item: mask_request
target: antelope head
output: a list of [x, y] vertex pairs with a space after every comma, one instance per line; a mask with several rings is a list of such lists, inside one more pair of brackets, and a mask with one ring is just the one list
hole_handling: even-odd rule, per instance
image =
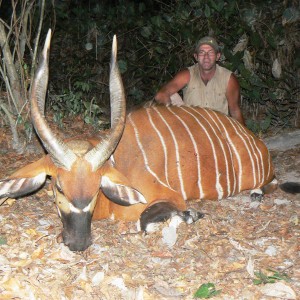
[[115, 35], [113, 40], [109, 82], [111, 105], [111, 127], [109, 131], [101, 134], [101, 138], [96, 144], [92, 144], [87, 140], [78, 140], [74, 139], [67, 142], [62, 140], [52, 132], [45, 119], [44, 112], [49, 69], [49, 54], [51, 34], [49, 29], [38, 68], [33, 83], [32, 92], [30, 101], [32, 122], [37, 133], [48, 154], [40, 160], [21, 169], [8, 178], [0, 181], [0, 198], [7, 197], [19, 197], [34, 191], [44, 184], [47, 175], [51, 176], [53, 191], [58, 212], [63, 224], [62, 234], [64, 243], [73, 251], [84, 251], [91, 243], [91, 222], [93, 213], [99, 193], [104, 193], [108, 199], [121, 205], [130, 205], [142, 202], [146, 203], [143, 195], [129, 185], [125, 178], [107, 162], [118, 144], [124, 130], [126, 111], [125, 94], [116, 58], [117, 54], [117, 44]]

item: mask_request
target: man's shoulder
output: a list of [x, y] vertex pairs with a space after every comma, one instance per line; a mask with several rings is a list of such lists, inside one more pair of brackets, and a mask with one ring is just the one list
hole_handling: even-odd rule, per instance
[[199, 66], [198, 63], [195, 64], [188, 67], [187, 68], [186, 70], [188, 71], [190, 76], [192, 77], [196, 76], [200, 76]]
[[185, 68], [181, 70], [176, 74], [177, 79], [178, 78], [186, 78], [190, 76], [190, 72], [189, 68]]
[[199, 69], [198, 63], [195, 63], [195, 64], [188, 67], [187, 66], [187, 70], [191, 71], [192, 70]]

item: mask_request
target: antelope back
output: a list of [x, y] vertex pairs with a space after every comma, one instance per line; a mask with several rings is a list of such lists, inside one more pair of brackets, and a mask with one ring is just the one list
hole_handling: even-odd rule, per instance
[[127, 118], [126, 128], [120, 143], [114, 154], [115, 163], [117, 168], [128, 177], [145, 196], [158, 197], [153, 190], [157, 186], [162, 186], [170, 190], [179, 192], [184, 199], [222, 199], [248, 189], [261, 187], [273, 179], [273, 169], [269, 153], [265, 145], [246, 128], [233, 119], [212, 110], [202, 108], [153, 106], [149, 108], [143, 108], [129, 114]]

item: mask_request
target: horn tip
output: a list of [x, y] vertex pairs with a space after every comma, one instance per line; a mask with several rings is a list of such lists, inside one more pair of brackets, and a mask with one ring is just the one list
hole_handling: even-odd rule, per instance
[[113, 37], [112, 52], [114, 59], [116, 59], [117, 51], [117, 40], [116, 33]]
[[52, 32], [50, 28], [49, 28], [46, 38], [44, 46], [44, 51], [43, 51], [44, 53], [45, 58], [47, 55], [47, 53], [50, 47], [51, 36], [51, 32]]

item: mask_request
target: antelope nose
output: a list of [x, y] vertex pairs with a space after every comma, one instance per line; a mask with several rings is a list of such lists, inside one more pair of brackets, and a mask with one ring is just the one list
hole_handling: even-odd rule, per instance
[[83, 251], [87, 249], [92, 243], [91, 237], [86, 237], [88, 238], [76, 239], [64, 238], [64, 244], [72, 251]]

